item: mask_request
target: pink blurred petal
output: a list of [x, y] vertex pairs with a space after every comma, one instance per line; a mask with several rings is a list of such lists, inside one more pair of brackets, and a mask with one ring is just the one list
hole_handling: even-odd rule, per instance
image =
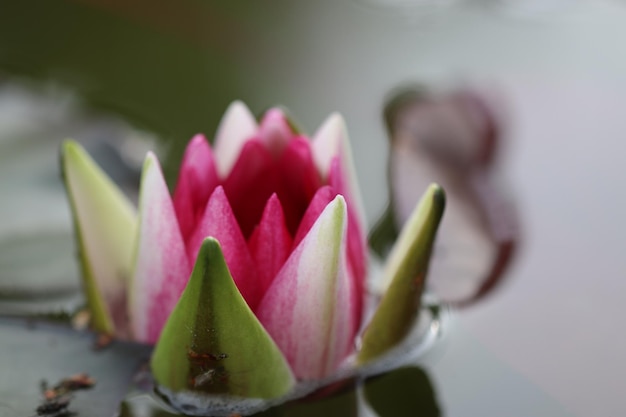
[[223, 186], [235, 216], [245, 237], [249, 236], [260, 219], [267, 201], [276, 190], [276, 175], [273, 157], [259, 140], [254, 139], [247, 142], [243, 147], [241, 153], [230, 174], [224, 181]]
[[272, 108], [265, 113], [259, 127], [259, 131], [258, 136], [272, 155], [276, 157], [280, 155], [286, 146], [290, 139], [294, 134], [282, 110], [276, 108]]
[[258, 127], [255, 118], [245, 104], [239, 101], [234, 101], [228, 108], [220, 123], [215, 137], [214, 148], [216, 163], [216, 167], [220, 178], [224, 178], [229, 174], [246, 142], [256, 134]]
[[345, 200], [338, 195], [324, 210], [306, 236], [291, 255], [263, 298], [257, 312], [259, 319], [285, 355], [297, 378], [306, 380], [322, 378], [331, 375], [352, 351], [357, 319], [352, 313], [353, 293], [352, 282], [346, 267], [345, 253], [347, 217]]
[[175, 306], [186, 284], [191, 270], [186, 256], [184, 242], [177, 222], [173, 204], [158, 161], [154, 154], [149, 153], [144, 164], [141, 185], [139, 207], [139, 233], [134, 276], [130, 285], [129, 298], [129, 312], [131, 323], [131, 329], [136, 340], [147, 343], [155, 343], [170, 313]]
[[173, 198], [174, 206], [183, 237], [187, 240], [195, 225], [202, 215], [210, 194], [218, 184], [218, 178], [211, 148], [203, 135], [199, 134], [194, 136], [187, 146], [182, 162]]
[[219, 241], [223, 251], [226, 263], [237, 286], [242, 295], [252, 309], [258, 304], [260, 297], [260, 291], [256, 282], [256, 270], [245, 240], [230, 205], [223, 188], [219, 185], [209, 198], [204, 214], [190, 238], [187, 249], [188, 258], [190, 263], [194, 263], [202, 243], [206, 237], [212, 237]]
[[248, 242], [248, 246], [252, 257], [256, 265], [256, 269], [258, 274], [258, 283], [261, 294], [264, 294], [278, 272], [285, 262], [292, 248], [292, 239], [289, 232], [286, 227], [284, 214], [279, 199], [274, 193], [268, 201], [259, 224], [255, 229]]

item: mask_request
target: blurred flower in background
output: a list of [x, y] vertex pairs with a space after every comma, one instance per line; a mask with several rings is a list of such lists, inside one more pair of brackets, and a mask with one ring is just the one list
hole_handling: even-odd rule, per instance
[[504, 278], [519, 237], [518, 220], [509, 195], [503, 192], [504, 185], [499, 183], [497, 171], [498, 152], [503, 140], [505, 119], [502, 105], [486, 98], [485, 93], [464, 89], [435, 93], [422, 88], [410, 88], [401, 90], [392, 96], [385, 109], [385, 116], [390, 142], [388, 169], [390, 207], [370, 238], [373, 247], [379, 254], [384, 255], [395, 234], [393, 230], [402, 227], [409, 217], [411, 208], [419, 199], [419, 190], [430, 182], [435, 181], [444, 185], [448, 195], [448, 207], [434, 251], [433, 264], [430, 271], [429, 288], [444, 300], [458, 305], [470, 303], [490, 292]]

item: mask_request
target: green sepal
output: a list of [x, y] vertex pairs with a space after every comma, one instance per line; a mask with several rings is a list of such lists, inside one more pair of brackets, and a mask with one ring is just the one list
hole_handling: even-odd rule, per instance
[[72, 211], [72, 215], [78, 248], [84, 289], [91, 318], [91, 326], [95, 331], [111, 334], [125, 332], [125, 313], [113, 315], [112, 308], [123, 308], [127, 283], [131, 271], [137, 221], [136, 209], [121, 191], [78, 143], [66, 139], [61, 148], [61, 162], [62, 174]]
[[283, 396], [295, 386], [295, 380], [282, 353], [250, 309], [237, 288], [226, 265], [220, 245], [214, 238], [206, 238], [202, 245], [189, 281], [180, 299], [162, 331], [151, 361], [152, 372], [157, 384], [175, 393], [181, 391], [212, 394], [223, 394], [247, 398], [271, 399]]
[[413, 326], [418, 317], [421, 303], [421, 298], [432, 248], [438, 226], [445, 207], [445, 194], [440, 186], [432, 183], [427, 190], [401, 232], [399, 237], [390, 254], [385, 270], [385, 277], [390, 283], [362, 337], [362, 344], [358, 356], [359, 363], [365, 363], [380, 356], [401, 341]]

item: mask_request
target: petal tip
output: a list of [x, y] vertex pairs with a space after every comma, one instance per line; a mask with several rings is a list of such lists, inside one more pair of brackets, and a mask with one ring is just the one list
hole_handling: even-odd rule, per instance
[[65, 139], [62, 143], [62, 150], [63, 154], [71, 153], [73, 152], [77, 152], [81, 147], [79, 143], [72, 139]]
[[246, 126], [256, 128], [257, 124], [256, 119], [253, 114], [249, 108], [243, 101], [239, 100], [235, 100], [228, 106], [220, 124], [220, 127], [230, 127], [227, 125], [236, 124], [242, 124]]
[[206, 136], [202, 133], [197, 133], [191, 138], [190, 142], [190, 145], [194, 146], [198, 146], [203, 145], [208, 143], [206, 139]]
[[431, 196], [434, 206], [442, 211], [445, 207], [446, 201], [446, 194], [444, 189], [440, 185], [436, 183], [431, 183], [428, 188], [428, 192]]
[[215, 138], [213, 147], [215, 154], [218, 174], [222, 177], [226, 177], [234, 165], [244, 143], [254, 135], [258, 128], [257, 121], [247, 106], [241, 101], [234, 101], [228, 107], [219, 124]]
[[347, 204], [345, 199], [343, 195], [339, 194], [335, 196], [335, 197], [329, 204], [329, 205], [333, 205], [334, 208], [343, 212], [347, 215]]
[[333, 137], [337, 137], [343, 134], [346, 130], [346, 123], [344, 117], [338, 112], [333, 112], [328, 116], [320, 126], [314, 136], [316, 139], [322, 136], [327, 136], [332, 135]]

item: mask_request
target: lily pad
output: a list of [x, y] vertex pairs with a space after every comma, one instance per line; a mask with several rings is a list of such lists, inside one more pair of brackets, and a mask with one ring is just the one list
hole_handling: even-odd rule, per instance
[[34, 415], [37, 407], [41, 404], [42, 396], [40, 385], [43, 380], [53, 384], [76, 373], [85, 373], [96, 380], [92, 389], [76, 393], [69, 406], [69, 411], [74, 412], [76, 416], [95, 417], [110, 417], [115, 414], [121, 401], [133, 383], [133, 378], [137, 371], [148, 362], [151, 350], [148, 346], [128, 343], [114, 342], [99, 350], [94, 350], [95, 334], [88, 332], [78, 332], [65, 325], [22, 319], [0, 318], [0, 366], [1, 371], [0, 384], [0, 415], [4, 417], [21, 417]]
[[69, 231], [52, 231], [48, 232], [11, 235], [0, 240], [0, 314], [11, 315], [29, 315], [56, 312], [72, 312], [84, 302], [79, 283], [77, 268], [71, 256], [75, 253], [73, 239]]

